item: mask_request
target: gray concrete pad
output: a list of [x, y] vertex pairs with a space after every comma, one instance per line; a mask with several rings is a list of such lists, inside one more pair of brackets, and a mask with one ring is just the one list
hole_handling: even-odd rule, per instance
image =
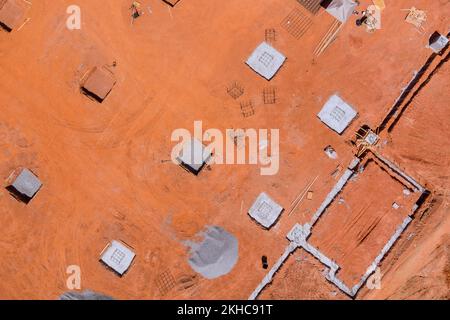
[[249, 210], [248, 214], [260, 224], [268, 229], [273, 226], [280, 216], [284, 209], [267, 195], [266, 193], [261, 193], [258, 197], [255, 202]]
[[323, 122], [329, 127], [341, 135], [345, 129], [346, 129], [357, 115], [357, 111], [354, 109], [337, 95], [332, 95], [318, 115], [319, 119]]
[[12, 188], [21, 195], [29, 199], [32, 199], [42, 186], [42, 184], [35, 174], [28, 169], [24, 168], [21, 172], [14, 180], [11, 185]]
[[135, 257], [135, 253], [121, 242], [113, 240], [104, 250], [101, 255], [101, 261], [121, 276], [128, 270]]
[[268, 80], [271, 80], [285, 62], [286, 58], [283, 54], [278, 51], [266, 42], [262, 42], [255, 50], [252, 54], [248, 59], [246, 63], [256, 72]]
[[442, 52], [448, 45], [449, 44], [449, 40], [446, 36], [442, 35], [437, 32], [435, 32], [430, 38], [429, 45], [430, 49], [434, 52], [438, 54]]
[[187, 169], [193, 173], [197, 175], [201, 170], [206, 163], [210, 160], [212, 156], [210, 151], [196, 138], [192, 138], [184, 144], [182, 149], [177, 159], [180, 164]]

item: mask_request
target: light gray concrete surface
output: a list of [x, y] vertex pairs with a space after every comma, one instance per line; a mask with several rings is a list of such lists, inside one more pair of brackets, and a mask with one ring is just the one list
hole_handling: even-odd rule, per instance
[[101, 256], [101, 261], [120, 275], [122, 276], [129, 268], [135, 257], [135, 253], [126, 246], [119, 241], [113, 240], [103, 252]]
[[252, 206], [249, 210], [248, 214], [260, 224], [268, 229], [273, 226], [283, 211], [283, 208], [265, 193], [263, 191], [258, 197]]
[[211, 157], [211, 153], [197, 138], [192, 138], [184, 144], [182, 149], [177, 159], [180, 163], [195, 173], [198, 173], [203, 166], [208, 162]]
[[283, 65], [286, 59], [284, 55], [267, 43], [263, 41], [254, 51], [248, 59], [246, 64], [256, 72], [268, 80], [271, 80]]
[[439, 37], [434, 37], [430, 39], [430, 41], [429, 46], [432, 51], [438, 54], [446, 48], [449, 43], [449, 39], [446, 36], [442, 35], [437, 36]]
[[42, 186], [41, 182], [34, 173], [27, 169], [23, 169], [11, 185], [16, 191], [25, 196], [29, 198], [33, 198], [38, 191], [39, 191]]
[[238, 244], [238, 240], [231, 234], [222, 228], [217, 226], [207, 227], [207, 230], [197, 236], [203, 237], [202, 241], [198, 243], [189, 241], [184, 243], [190, 247], [190, 257], [188, 262], [192, 269], [207, 279], [214, 279], [227, 274], [233, 269], [237, 262], [239, 257]]
[[340, 134], [346, 129], [357, 115], [356, 110], [335, 94], [336, 95], [331, 96], [322, 109], [319, 113], [318, 116], [320, 120], [333, 130]]

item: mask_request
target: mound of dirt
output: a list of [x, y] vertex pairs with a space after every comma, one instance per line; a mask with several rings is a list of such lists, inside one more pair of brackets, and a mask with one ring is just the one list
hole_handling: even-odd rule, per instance
[[92, 291], [86, 290], [88, 291], [78, 292], [67, 292], [61, 295], [59, 299], [60, 300], [114, 300], [113, 298], [102, 294], [96, 293]]
[[233, 268], [237, 262], [238, 258], [238, 241], [234, 236], [220, 227], [214, 226], [207, 228], [207, 230], [198, 235], [203, 237], [203, 241], [199, 242], [188, 242], [187, 244], [191, 249], [189, 261], [190, 266], [198, 273], [208, 279], [213, 279], [228, 274]]

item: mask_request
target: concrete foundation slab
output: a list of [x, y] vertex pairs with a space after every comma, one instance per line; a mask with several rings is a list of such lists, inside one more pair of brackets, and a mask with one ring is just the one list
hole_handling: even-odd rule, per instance
[[438, 54], [442, 52], [448, 45], [449, 43], [449, 39], [445, 36], [437, 32], [435, 32], [430, 38], [429, 42], [429, 46], [432, 51]]
[[42, 187], [42, 183], [34, 173], [28, 169], [24, 168], [17, 177], [13, 178], [14, 179], [8, 187], [8, 189], [20, 198], [26, 202], [30, 201], [36, 194], [40, 189]]
[[348, 104], [337, 95], [333, 95], [327, 102], [322, 109], [318, 115], [321, 121], [325, 123], [329, 127], [335, 131], [340, 134], [349, 126], [353, 119], [357, 116], [357, 112]]
[[271, 80], [285, 62], [286, 58], [283, 54], [278, 51], [266, 42], [264, 42], [259, 45], [248, 59], [246, 63], [256, 72], [268, 80]]
[[198, 175], [207, 162], [211, 159], [212, 155], [210, 151], [196, 138], [192, 138], [184, 144], [182, 149], [177, 159], [181, 166], [182, 166], [194, 174]]
[[268, 229], [273, 226], [273, 225], [277, 220], [283, 211], [284, 209], [267, 195], [266, 193], [261, 193], [255, 202], [249, 210], [248, 214], [260, 224]]
[[135, 257], [135, 253], [125, 245], [118, 241], [113, 240], [104, 250], [101, 255], [100, 261], [109, 267], [121, 276], [125, 274], [131, 265]]
[[89, 96], [90, 96], [99, 102], [102, 102], [109, 94], [112, 90], [116, 83], [116, 81], [112, 75], [105, 70], [96, 67], [92, 69], [84, 80], [81, 86], [82, 91]]

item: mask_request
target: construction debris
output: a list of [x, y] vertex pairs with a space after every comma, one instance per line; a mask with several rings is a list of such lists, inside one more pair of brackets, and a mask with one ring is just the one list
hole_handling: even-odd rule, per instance
[[325, 153], [329, 158], [334, 159], [334, 160], [338, 158], [338, 155], [336, 151], [331, 146], [327, 146], [324, 150]]
[[308, 31], [312, 24], [312, 20], [311, 17], [298, 8], [295, 8], [285, 17], [281, 23], [282, 27], [290, 34], [296, 39], [298, 40]]
[[375, 30], [377, 30], [381, 29], [381, 10], [377, 7], [373, 5], [367, 9], [365, 13], [366, 15], [366, 19], [364, 20], [364, 24], [366, 28], [366, 31], [370, 33], [375, 32]]
[[245, 91], [244, 87], [239, 83], [237, 81], [233, 81], [227, 88], [227, 92], [233, 99], [237, 99], [243, 95]]
[[378, 10], [382, 10], [381, 11], [385, 9], [386, 8], [385, 1], [383, 0], [373, 0], [374, 5], [380, 9]]
[[323, 2], [323, 0], [297, 0], [302, 6], [312, 14], [314, 15], [318, 13], [320, 9], [321, 5], [321, 2]]
[[159, 290], [161, 294], [161, 295], [165, 295], [172, 289], [176, 286], [176, 281], [171, 271], [169, 270], [165, 270], [156, 277], [155, 283]]
[[263, 89], [263, 100], [264, 104], [275, 104], [277, 101], [277, 91], [275, 87], [267, 87]]
[[305, 196], [308, 196], [308, 194], [311, 190], [311, 189], [319, 177], [320, 176], [316, 176], [302, 191], [291, 204], [291, 208], [288, 215], [290, 216], [291, 214], [295, 212], [302, 202]]
[[319, 57], [336, 39], [344, 24], [338, 20], [334, 20], [327, 32], [326, 33], [322, 38], [319, 43], [316, 47], [314, 51], [314, 56]]
[[141, 6], [141, 5], [138, 1], [134, 1], [131, 6], [130, 9], [131, 10], [132, 22], [132, 24], [134, 20], [140, 17], [143, 13], [140, 8]]
[[408, 11], [408, 14], [406, 18], [406, 22], [411, 24], [415, 26], [416, 27], [418, 31], [424, 31], [424, 26], [422, 26], [426, 23], [427, 19], [427, 15], [426, 12], [418, 9], [414, 7], [413, 7], [409, 9], [404, 9], [404, 11]]
[[276, 40], [277, 36], [276, 31], [274, 28], [270, 28], [265, 30], [265, 41], [268, 43], [272, 44], [277, 41]]
[[240, 104], [241, 113], [244, 118], [247, 118], [253, 116], [255, 113], [255, 109], [252, 100], [245, 100], [247, 101], [242, 101]]
[[267, 256], [262, 256], [262, 265], [263, 269], [268, 269], [268, 260]]

